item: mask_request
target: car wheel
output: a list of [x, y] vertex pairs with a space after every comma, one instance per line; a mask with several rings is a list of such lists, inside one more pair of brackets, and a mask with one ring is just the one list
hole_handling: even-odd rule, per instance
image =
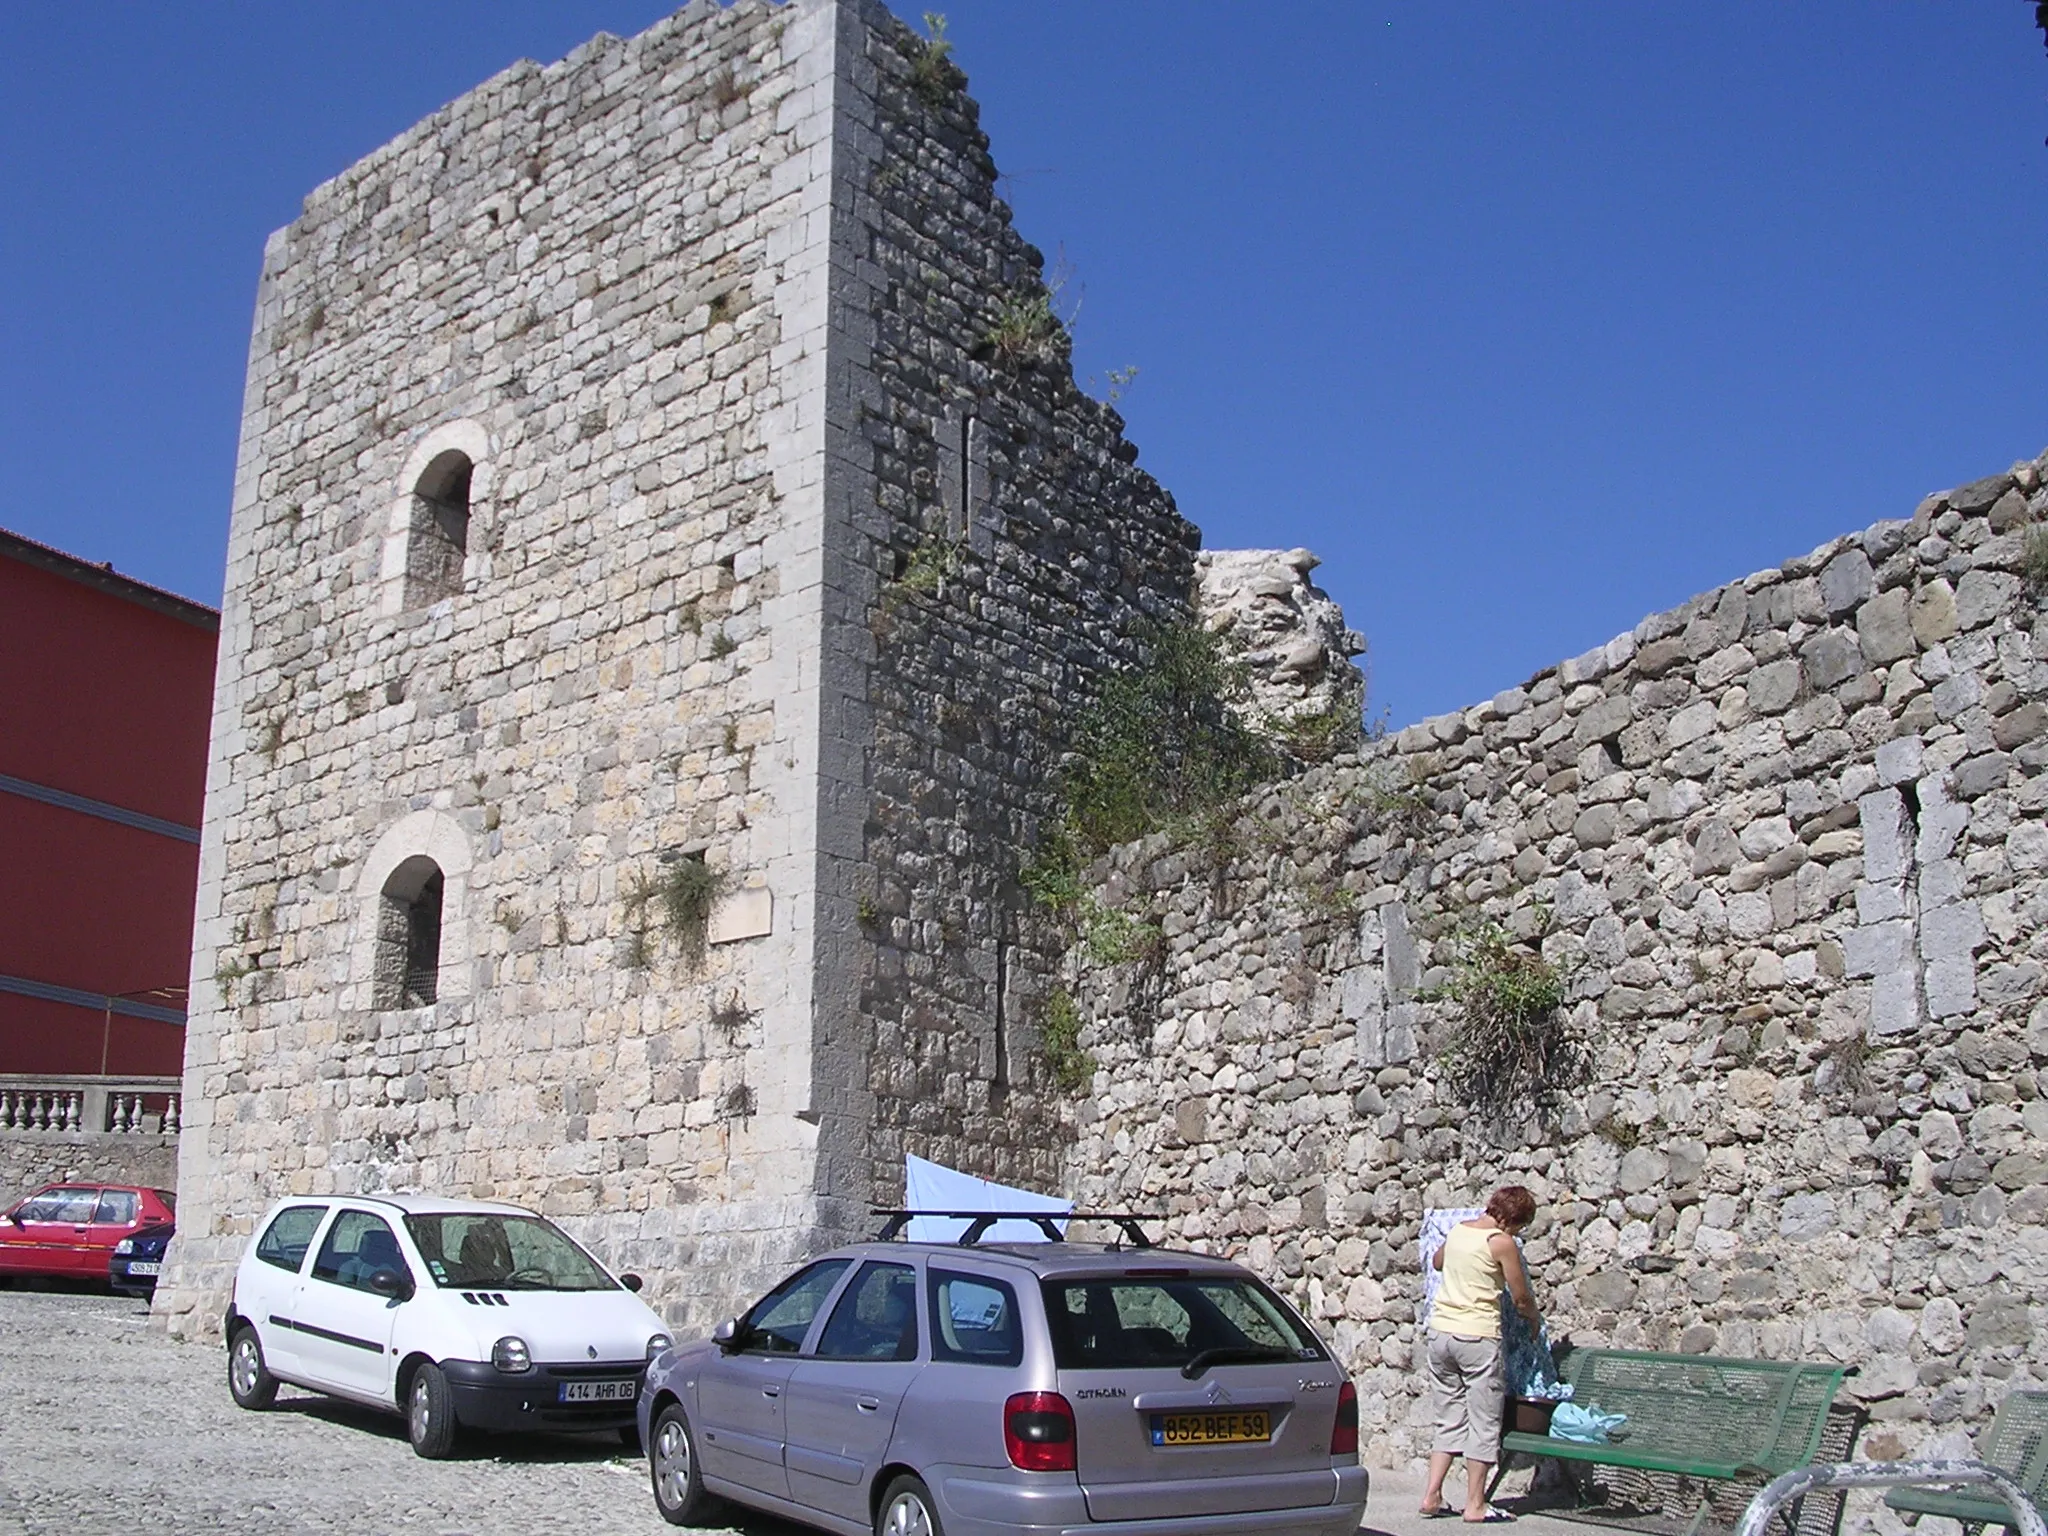
[[664, 1406], [654, 1420], [648, 1452], [651, 1481], [657, 1509], [664, 1519], [674, 1525], [697, 1524], [713, 1499], [704, 1487], [693, 1434], [681, 1404], [672, 1402]]
[[929, 1490], [919, 1478], [906, 1475], [893, 1480], [885, 1492], [877, 1513], [875, 1528], [877, 1536], [944, 1536]]
[[429, 1362], [419, 1366], [411, 1377], [406, 1396], [406, 1421], [409, 1440], [417, 1455], [429, 1459], [447, 1458], [453, 1450], [457, 1425], [451, 1393], [445, 1375], [437, 1365]]
[[640, 1435], [636, 1425], [628, 1425], [619, 1427], [616, 1433], [619, 1444], [628, 1451], [636, 1453], [641, 1449]]
[[267, 1409], [275, 1399], [280, 1384], [267, 1370], [258, 1336], [254, 1327], [245, 1325], [236, 1331], [230, 1343], [228, 1361], [228, 1383], [233, 1400], [242, 1408], [253, 1411]]

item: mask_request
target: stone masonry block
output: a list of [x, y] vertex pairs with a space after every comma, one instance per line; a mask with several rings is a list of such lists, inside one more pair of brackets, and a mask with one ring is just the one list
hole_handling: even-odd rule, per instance
[[1853, 977], [1880, 976], [1907, 969], [1912, 964], [1914, 925], [1909, 919], [1899, 918], [1851, 929], [1842, 938], [1846, 974]]
[[1900, 879], [1908, 873], [1912, 857], [1912, 834], [1903, 797], [1897, 789], [1882, 789], [1862, 796], [1858, 802], [1864, 846], [1864, 869], [1866, 880], [1887, 881]]
[[1871, 666], [1881, 666], [1915, 655], [1918, 648], [1908, 617], [1908, 596], [1904, 589], [1894, 588], [1868, 600], [1857, 610], [1856, 621], [1858, 639], [1865, 662]]

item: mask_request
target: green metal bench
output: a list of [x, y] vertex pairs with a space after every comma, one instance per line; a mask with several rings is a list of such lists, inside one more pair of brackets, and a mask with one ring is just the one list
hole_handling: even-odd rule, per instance
[[[2044, 1483], [2048, 1483], [2048, 1390], [2013, 1390], [2000, 1403], [1990, 1427], [1979, 1443], [1977, 1459], [2010, 1475], [2037, 1509], [2044, 1504]], [[1913, 1519], [1926, 1514], [1958, 1520], [1968, 1532], [1988, 1525], [2010, 1526], [2011, 1513], [2001, 1500], [1919, 1487], [1898, 1487], [1886, 1496], [1886, 1504]]]
[[[1502, 1435], [1503, 1451], [1711, 1480], [1753, 1476], [1768, 1479], [1811, 1462], [1818, 1450], [1830, 1407], [1849, 1368], [1798, 1363], [1600, 1349], [1573, 1349], [1560, 1367], [1561, 1378], [1573, 1386], [1575, 1403], [1628, 1417], [1613, 1441], [1593, 1444], [1518, 1431]], [[1708, 1509], [1703, 1499], [1689, 1529], [1697, 1531]]]

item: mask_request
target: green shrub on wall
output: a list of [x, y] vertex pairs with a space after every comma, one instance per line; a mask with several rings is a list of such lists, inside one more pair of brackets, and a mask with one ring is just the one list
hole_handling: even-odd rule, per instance
[[1209, 810], [1277, 776], [1281, 765], [1273, 746], [1244, 720], [1240, 707], [1250, 694], [1249, 668], [1229, 655], [1222, 639], [1190, 621], [1155, 628], [1145, 639], [1148, 660], [1112, 675], [1078, 724], [1072, 757], [1061, 775], [1066, 830], [1081, 854], [1090, 858], [1116, 845], [1162, 830], [1183, 830]]
[[1457, 1012], [1437, 1058], [1444, 1082], [1468, 1105], [1490, 1115], [1512, 1116], [1540, 1110], [1564, 1092], [1584, 1082], [1591, 1064], [1589, 1053], [1573, 1031], [1564, 1010], [1565, 981], [1557, 969], [1538, 954], [1514, 943], [1502, 929], [1489, 923], [1455, 939], [1449, 977], [1437, 996], [1456, 1005]]

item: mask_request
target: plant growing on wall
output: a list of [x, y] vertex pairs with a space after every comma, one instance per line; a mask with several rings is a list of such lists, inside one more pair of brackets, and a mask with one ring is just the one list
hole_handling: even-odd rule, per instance
[[723, 874], [709, 867], [702, 852], [678, 856], [665, 855], [662, 867], [652, 879], [636, 871], [624, 896], [626, 928], [621, 959], [629, 969], [643, 969], [652, 963], [655, 920], [693, 968], [702, 963], [706, 949], [710, 914], [726, 883]]
[[1240, 706], [1250, 693], [1248, 668], [1225, 652], [1223, 640], [1193, 622], [1158, 626], [1146, 639], [1147, 660], [1113, 675], [1078, 722], [1073, 753], [1059, 780], [1066, 806], [1065, 829], [1081, 856], [1092, 857], [1115, 845], [1162, 830], [1185, 832], [1210, 810], [1277, 776], [1281, 764], [1271, 744], [1244, 721]]
[[2022, 556], [2022, 570], [2030, 591], [2037, 597], [2048, 594], [2048, 525], [2036, 523], [2028, 526], [2025, 531]]
[[655, 887], [664, 928], [691, 966], [702, 964], [706, 947], [710, 914], [724, 884], [722, 873], [711, 868], [702, 853], [685, 855], [664, 866]]
[[1078, 1008], [1070, 993], [1058, 989], [1047, 999], [1040, 1024], [1042, 1056], [1056, 1087], [1065, 1092], [1074, 1092], [1088, 1085], [1093, 1075], [1094, 1061], [1079, 1043], [1081, 1022]]
[[1444, 1081], [1466, 1104], [1489, 1115], [1509, 1116], [1543, 1107], [1562, 1092], [1584, 1081], [1590, 1067], [1589, 1054], [1564, 1015], [1564, 980], [1558, 970], [1538, 954], [1513, 942], [1498, 925], [1486, 924], [1455, 939], [1449, 978], [1435, 995], [1456, 1005], [1456, 1016], [1436, 1058]]
[[921, 39], [914, 39], [911, 54], [911, 79], [914, 90], [929, 107], [941, 107], [957, 91], [966, 85], [966, 75], [952, 59], [952, 44], [947, 35], [947, 18], [943, 13], [925, 12], [923, 18], [927, 35]]

